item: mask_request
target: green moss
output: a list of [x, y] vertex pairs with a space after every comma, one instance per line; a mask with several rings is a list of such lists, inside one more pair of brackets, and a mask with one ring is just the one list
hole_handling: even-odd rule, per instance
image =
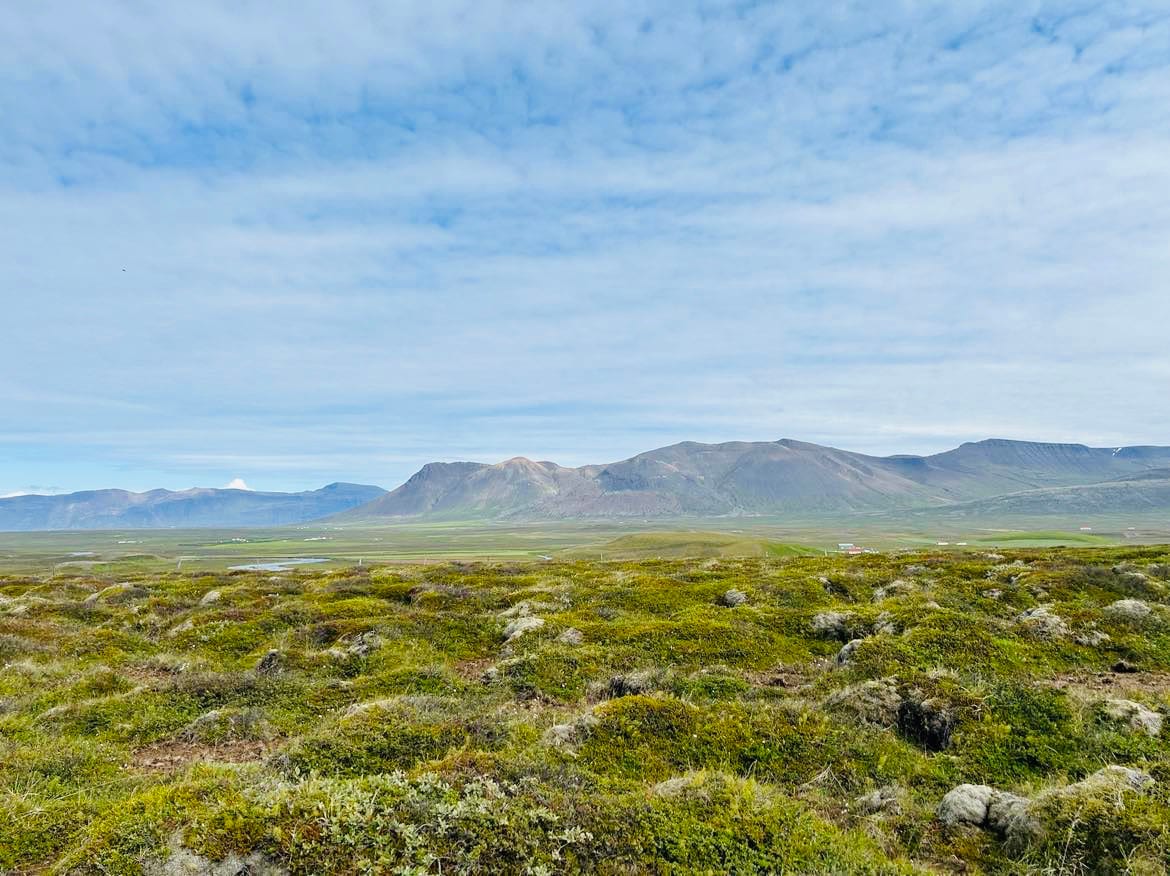
[[588, 640], [621, 653], [627, 651], [659, 664], [696, 669], [704, 665], [733, 664], [762, 668], [791, 656], [796, 649], [787, 641], [754, 624], [729, 622], [705, 606], [678, 620], [628, 620], [618, 623], [582, 622], [578, 625]]
[[1043, 829], [1039, 836], [1032, 838], [1018, 850], [1019, 858], [1037, 869], [1070, 872], [1088, 872], [1104, 874], [1165, 873], [1170, 863], [1170, 801], [1165, 784], [1140, 792], [1123, 784], [1121, 787], [1070, 794], [1051, 794], [1041, 798], [1033, 813]]
[[[1001, 560], [970, 554], [644, 560], [618, 563], [456, 564], [289, 574], [152, 574], [140, 568], [108, 579], [77, 571], [0, 580], [0, 870], [136, 873], [180, 832], [189, 846], [212, 858], [258, 850], [297, 873], [393, 870], [600, 872], [906, 872], [916, 866], [939, 871], [959, 860], [973, 872], [1086, 869], [1158, 873], [1165, 869], [1170, 757], [1165, 741], [1108, 721], [1095, 701], [1107, 693], [1107, 668], [1121, 656], [1149, 671], [1170, 668], [1169, 592], [1153, 569], [1170, 565], [1165, 548], [1011, 551]], [[1138, 766], [1159, 778], [1155, 789], [1126, 796], [1121, 811], [1093, 798], [1080, 810], [1058, 794], [1046, 797], [1048, 832], [1017, 848], [989, 831], [942, 831], [932, 815], [945, 792], [963, 780], [1043, 796], [1110, 763]], [[925, 703], [951, 721], [950, 745], [933, 745], [894, 702], [895, 718], [828, 706], [836, 691], [876, 679], [905, 703]], [[848, 612], [848, 636], [864, 637], [846, 666], [832, 660], [843, 641], [812, 630], [814, 614]], [[1047, 640], [1028, 634], [1015, 617], [1041, 603], [1066, 620], [1071, 635]], [[1166, 713], [1170, 706], [1160, 675], [1129, 675], [1125, 695]], [[859, 795], [890, 784], [901, 787], [902, 812], [866, 815], [854, 801]], [[523, 601], [546, 625], [505, 644], [502, 613]], [[1155, 605], [1149, 622], [1125, 623], [1104, 612], [1111, 601], [1137, 597]], [[131, 596], [85, 605], [86, 596], [125, 579]], [[1078, 646], [1073, 637], [1087, 629], [1106, 631], [1110, 643]], [[749, 594], [746, 604], [727, 609], [718, 598], [731, 587]], [[875, 603], [874, 590], [899, 578], [909, 584]], [[274, 666], [258, 667], [271, 648], [281, 655]], [[557, 639], [571, 625], [581, 641]]]
[[890, 874], [915, 872], [907, 862], [891, 860], [872, 840], [856, 832], [842, 830], [821, 819], [805, 805], [782, 796], [757, 783], [717, 774], [690, 774], [641, 799], [631, 795], [609, 799], [588, 823], [594, 834], [604, 837], [610, 859], [638, 869], [651, 863], [661, 872], [692, 873], [696, 872], [733, 873], [819, 872]]
[[860, 788], [871, 782], [881, 783], [912, 769], [918, 754], [887, 731], [843, 726], [825, 713], [795, 704], [746, 704], [720, 703], [702, 708], [670, 697], [635, 695], [611, 701], [593, 710], [598, 722], [578, 751], [577, 762], [602, 774], [655, 782], [687, 770], [720, 768], [739, 775], [764, 777], [791, 788], [803, 784], [828, 771], [842, 787]]
[[962, 761], [964, 774], [970, 780], [1002, 786], [1009, 786], [1026, 779], [1064, 773], [1079, 777], [1091, 766], [1094, 753], [1085, 743], [1079, 724], [1066, 696], [1057, 691], [1024, 684], [1011, 684], [994, 689], [987, 698], [981, 719], [967, 722], [955, 735], [954, 752]]
[[740, 673], [735, 672], [727, 666], [717, 666], [701, 669], [689, 675], [673, 679], [670, 688], [672, 693], [680, 698], [699, 701], [714, 700], [733, 700], [741, 697], [749, 691], [751, 686]]
[[501, 745], [506, 739], [506, 730], [493, 722], [476, 717], [464, 718], [453, 711], [451, 702], [437, 698], [417, 697], [399, 697], [358, 705], [321, 727], [318, 731], [297, 741], [288, 751], [288, 761], [292, 769], [303, 772], [315, 771], [335, 775], [358, 775], [410, 768], [421, 763], [442, 758], [453, 750], [476, 747], [488, 749]]
[[585, 693], [590, 670], [596, 665], [596, 661], [585, 655], [566, 650], [544, 650], [515, 659], [506, 661], [501, 665], [502, 675], [516, 695], [525, 699], [540, 696], [559, 702], [572, 702], [581, 698]]
[[144, 859], [165, 857], [167, 839], [173, 831], [192, 821], [213, 804], [229, 801], [234, 797], [234, 776], [211, 770], [196, 770], [180, 782], [147, 788], [132, 794], [116, 806], [107, 806], [71, 840], [71, 849], [56, 862], [53, 872], [75, 874], [82, 876], [116, 874], [120, 876], [140, 876]]

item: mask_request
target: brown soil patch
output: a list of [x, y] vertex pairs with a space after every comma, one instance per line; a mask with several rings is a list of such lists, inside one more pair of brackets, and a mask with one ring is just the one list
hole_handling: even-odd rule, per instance
[[1056, 675], [1046, 683], [1069, 694], [1096, 698], [1137, 693], [1159, 695], [1170, 694], [1170, 673], [1152, 672], [1119, 673], [1104, 672], [1079, 671]]
[[212, 745], [208, 744], [179, 741], [160, 742], [137, 750], [133, 753], [130, 765], [139, 769], [161, 771], [171, 771], [181, 769], [191, 764], [200, 762], [241, 763], [262, 760], [276, 747], [272, 742], [245, 740], [235, 740]]
[[782, 665], [766, 671], [745, 673], [745, 677], [748, 682], [757, 686], [778, 688], [798, 691], [807, 688], [815, 679], [819, 675], [823, 673], [824, 668], [815, 663], [800, 665]]
[[456, 673], [465, 680], [474, 681], [479, 681], [485, 671], [497, 661], [491, 658], [483, 658], [483, 659], [460, 661], [456, 662], [453, 667]]
[[163, 668], [140, 666], [119, 667], [118, 672], [133, 681], [155, 687], [166, 686], [174, 682], [177, 678], [181, 677], [181, 673]]

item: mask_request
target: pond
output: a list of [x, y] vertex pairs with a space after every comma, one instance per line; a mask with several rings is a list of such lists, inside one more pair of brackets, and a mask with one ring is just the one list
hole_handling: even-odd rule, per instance
[[327, 562], [329, 558], [292, 558], [275, 560], [261, 561], [249, 564], [230, 566], [228, 570], [257, 571], [270, 571], [279, 572], [288, 570], [294, 566]]

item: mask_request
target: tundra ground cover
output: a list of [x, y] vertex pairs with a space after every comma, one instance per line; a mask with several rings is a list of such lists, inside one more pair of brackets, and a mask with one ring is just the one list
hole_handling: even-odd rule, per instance
[[82, 570], [0, 577], [0, 871], [16, 873], [976, 872], [1166, 873], [1170, 864], [1170, 554], [1164, 547], [843, 556], [521, 564], [477, 563], [224, 574], [142, 573], [104, 579]]

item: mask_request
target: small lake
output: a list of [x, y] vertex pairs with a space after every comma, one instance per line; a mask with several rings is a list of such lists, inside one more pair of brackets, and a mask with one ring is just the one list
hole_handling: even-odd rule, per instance
[[290, 559], [273, 560], [240, 565], [230, 566], [228, 570], [257, 571], [271, 571], [275, 572], [286, 571], [295, 566], [309, 564], [328, 562], [328, 558], [292, 558]]

